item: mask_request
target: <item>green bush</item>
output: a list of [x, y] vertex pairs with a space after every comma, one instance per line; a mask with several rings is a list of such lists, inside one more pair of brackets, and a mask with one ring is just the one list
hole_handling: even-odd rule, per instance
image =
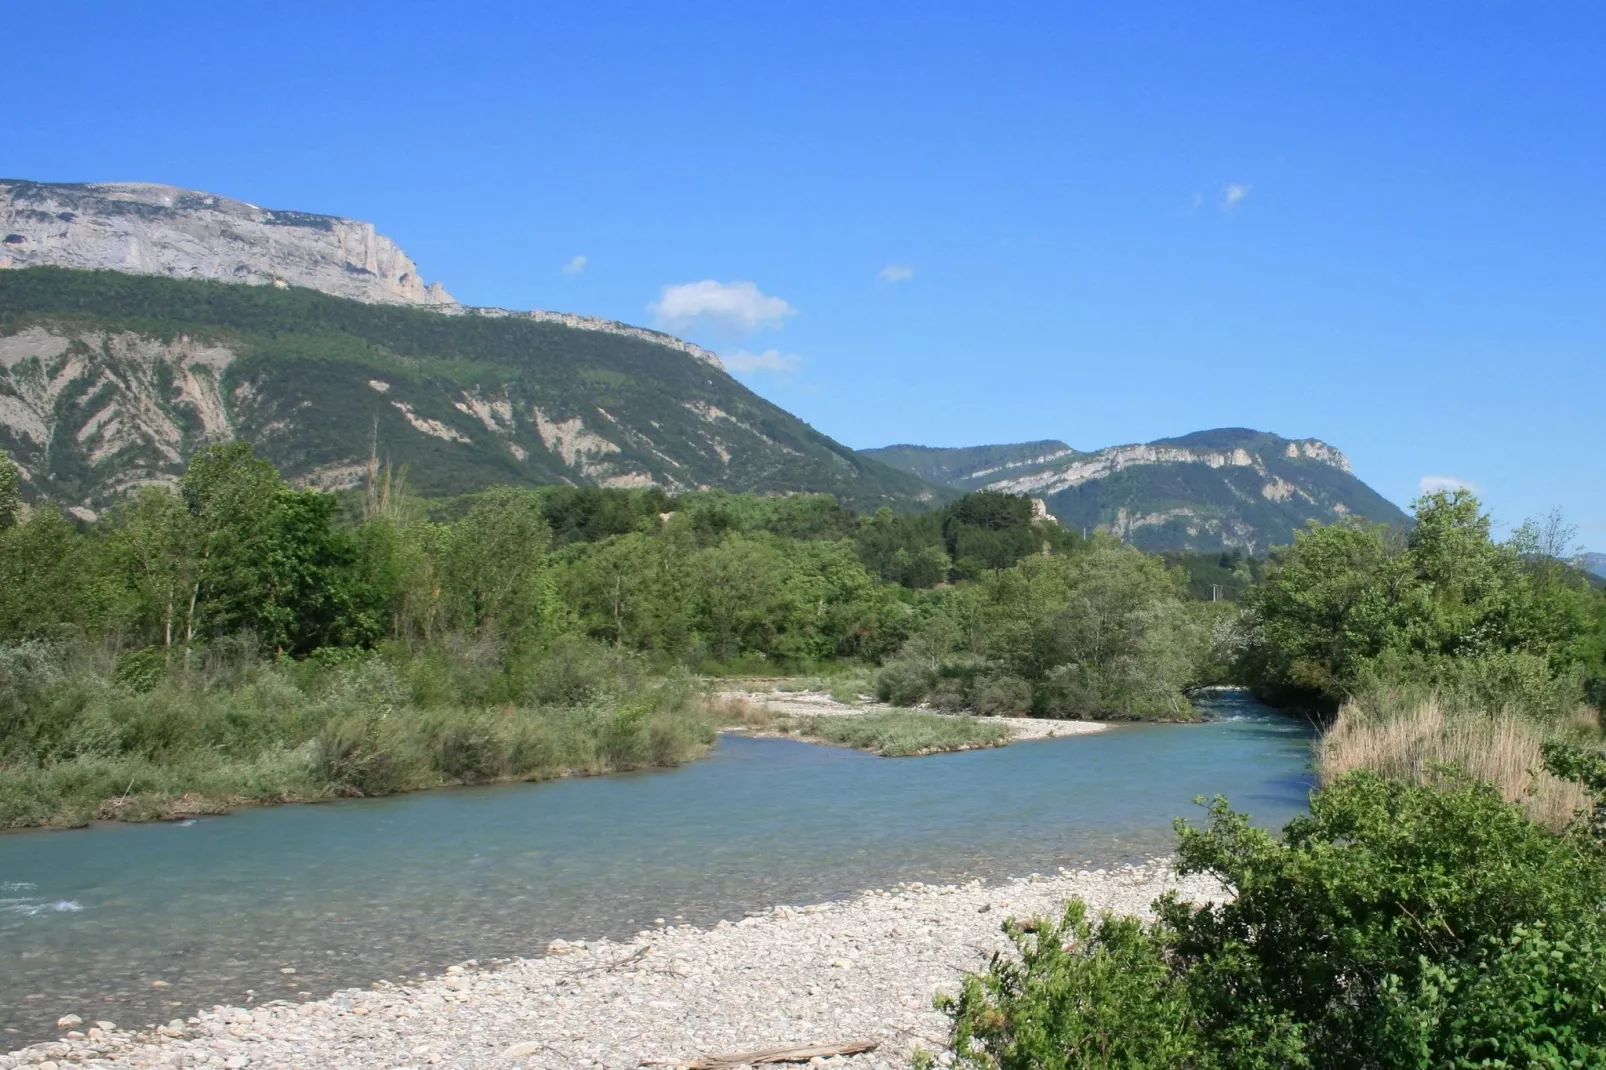
[[977, 693], [976, 708], [980, 714], [994, 716], [1017, 716], [1027, 714], [1032, 708], [1032, 689], [1027, 682], [1017, 677], [1003, 676], [986, 681]]
[[168, 667], [167, 652], [157, 647], [149, 647], [139, 650], [126, 652], [118, 657], [113, 677], [115, 681], [135, 693], [141, 694], [151, 691], [165, 679]]
[[1217, 876], [1233, 897], [1204, 907], [1164, 897], [1152, 925], [1109, 919], [1091, 928], [1079, 903], [1060, 922], [1013, 930], [1021, 962], [997, 959], [984, 975], [969, 977], [958, 997], [940, 1002], [952, 1018], [956, 1049], [967, 1066], [1008, 1068], [1131, 1065], [1347, 1067], [1602, 1066], [1606, 1051], [1606, 853], [1581, 831], [1555, 837], [1488, 786], [1448, 772], [1436, 785], [1411, 785], [1361, 773], [1340, 780], [1312, 797], [1311, 814], [1290, 821], [1280, 842], [1217, 799], [1204, 829], [1179, 824], [1178, 870]]
[[884, 666], [876, 679], [876, 695], [879, 700], [897, 706], [912, 706], [924, 701], [932, 682], [931, 674], [909, 661], [893, 661]]

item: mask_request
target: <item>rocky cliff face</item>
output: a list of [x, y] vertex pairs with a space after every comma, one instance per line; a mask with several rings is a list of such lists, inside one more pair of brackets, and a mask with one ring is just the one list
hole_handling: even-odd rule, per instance
[[55, 266], [259, 284], [300, 286], [363, 301], [423, 305], [449, 305], [454, 299], [437, 283], [425, 284], [413, 260], [370, 224], [331, 216], [264, 209], [220, 196], [161, 185], [140, 183], [54, 184], [0, 180], [0, 268]]
[[0, 269], [48, 266], [309, 289], [365, 302], [423, 306], [449, 313], [525, 318], [579, 329], [638, 338], [682, 352], [714, 367], [722, 367], [716, 354], [667, 334], [597, 317], [540, 310], [520, 311], [462, 306], [438, 282], [425, 284], [415, 263], [390, 239], [377, 233], [373, 224], [325, 215], [266, 209], [209, 193], [145, 183], [55, 184], [0, 179]]
[[899, 445], [865, 452], [890, 464], [928, 476], [942, 472], [942, 481], [959, 488], [1021, 494], [1043, 499], [1049, 511], [1067, 527], [1105, 529], [1150, 550], [1241, 549], [1256, 553], [1286, 542], [1310, 519], [1330, 522], [1352, 515], [1390, 523], [1404, 522], [1403, 513], [1354, 476], [1347, 456], [1317, 439], [1292, 440], [1248, 429], [1230, 428], [1199, 432], [1178, 438], [1081, 452], [1056, 441], [943, 450]]

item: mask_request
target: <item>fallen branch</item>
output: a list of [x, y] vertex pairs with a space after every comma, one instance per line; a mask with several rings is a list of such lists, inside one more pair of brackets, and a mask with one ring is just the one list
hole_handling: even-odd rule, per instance
[[816, 1057], [827, 1058], [840, 1055], [852, 1055], [871, 1052], [879, 1047], [880, 1041], [863, 1040], [832, 1044], [821, 1044], [802, 1046], [785, 1046], [752, 1051], [701, 1057], [691, 1061], [648, 1061], [638, 1065], [657, 1065], [678, 1067], [682, 1070], [725, 1070], [744, 1065], [791, 1063], [804, 1063]]
[[610, 962], [574, 969], [567, 971], [567, 976], [577, 976], [609, 972], [622, 969], [644, 958], [650, 952], [650, 946], [644, 946], [629, 956]]

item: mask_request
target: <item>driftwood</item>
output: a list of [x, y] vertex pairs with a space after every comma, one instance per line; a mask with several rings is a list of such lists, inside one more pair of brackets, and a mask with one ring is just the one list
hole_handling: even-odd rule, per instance
[[650, 946], [644, 946], [629, 956], [610, 962], [591, 965], [566, 971], [567, 976], [580, 976], [598, 973], [605, 973], [625, 968], [642, 960], [651, 950]]
[[804, 1063], [815, 1057], [827, 1058], [839, 1055], [852, 1055], [870, 1052], [879, 1048], [879, 1041], [864, 1040], [832, 1044], [822, 1044], [799, 1046], [786, 1046], [743, 1052], [700, 1057], [691, 1061], [655, 1061], [639, 1065], [658, 1065], [678, 1067], [682, 1070], [724, 1070], [745, 1065]]

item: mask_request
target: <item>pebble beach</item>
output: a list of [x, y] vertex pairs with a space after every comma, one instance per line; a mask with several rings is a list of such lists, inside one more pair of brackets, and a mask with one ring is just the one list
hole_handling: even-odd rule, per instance
[[1056, 914], [1067, 897], [1080, 896], [1096, 910], [1145, 915], [1152, 901], [1169, 888], [1194, 901], [1218, 897], [1221, 889], [1206, 877], [1177, 878], [1162, 860], [1146, 864], [959, 885], [912, 884], [869, 891], [845, 901], [771, 910], [704, 929], [659, 920], [627, 941], [553, 942], [541, 958], [463, 963], [438, 976], [339, 991], [319, 1001], [213, 1008], [157, 1026], [82, 1021], [64, 1007], [61, 1039], [0, 1056], [0, 1069], [75, 1070], [80, 1067], [351, 1068], [618, 1068], [696, 1065], [700, 1060], [777, 1048], [860, 1043], [872, 1049], [856, 1054], [805, 1058], [794, 1064], [888, 1069], [907, 1066], [918, 1048], [946, 1063], [946, 1018], [932, 1009], [931, 998], [1009, 947], [1000, 925], [1007, 918]]

